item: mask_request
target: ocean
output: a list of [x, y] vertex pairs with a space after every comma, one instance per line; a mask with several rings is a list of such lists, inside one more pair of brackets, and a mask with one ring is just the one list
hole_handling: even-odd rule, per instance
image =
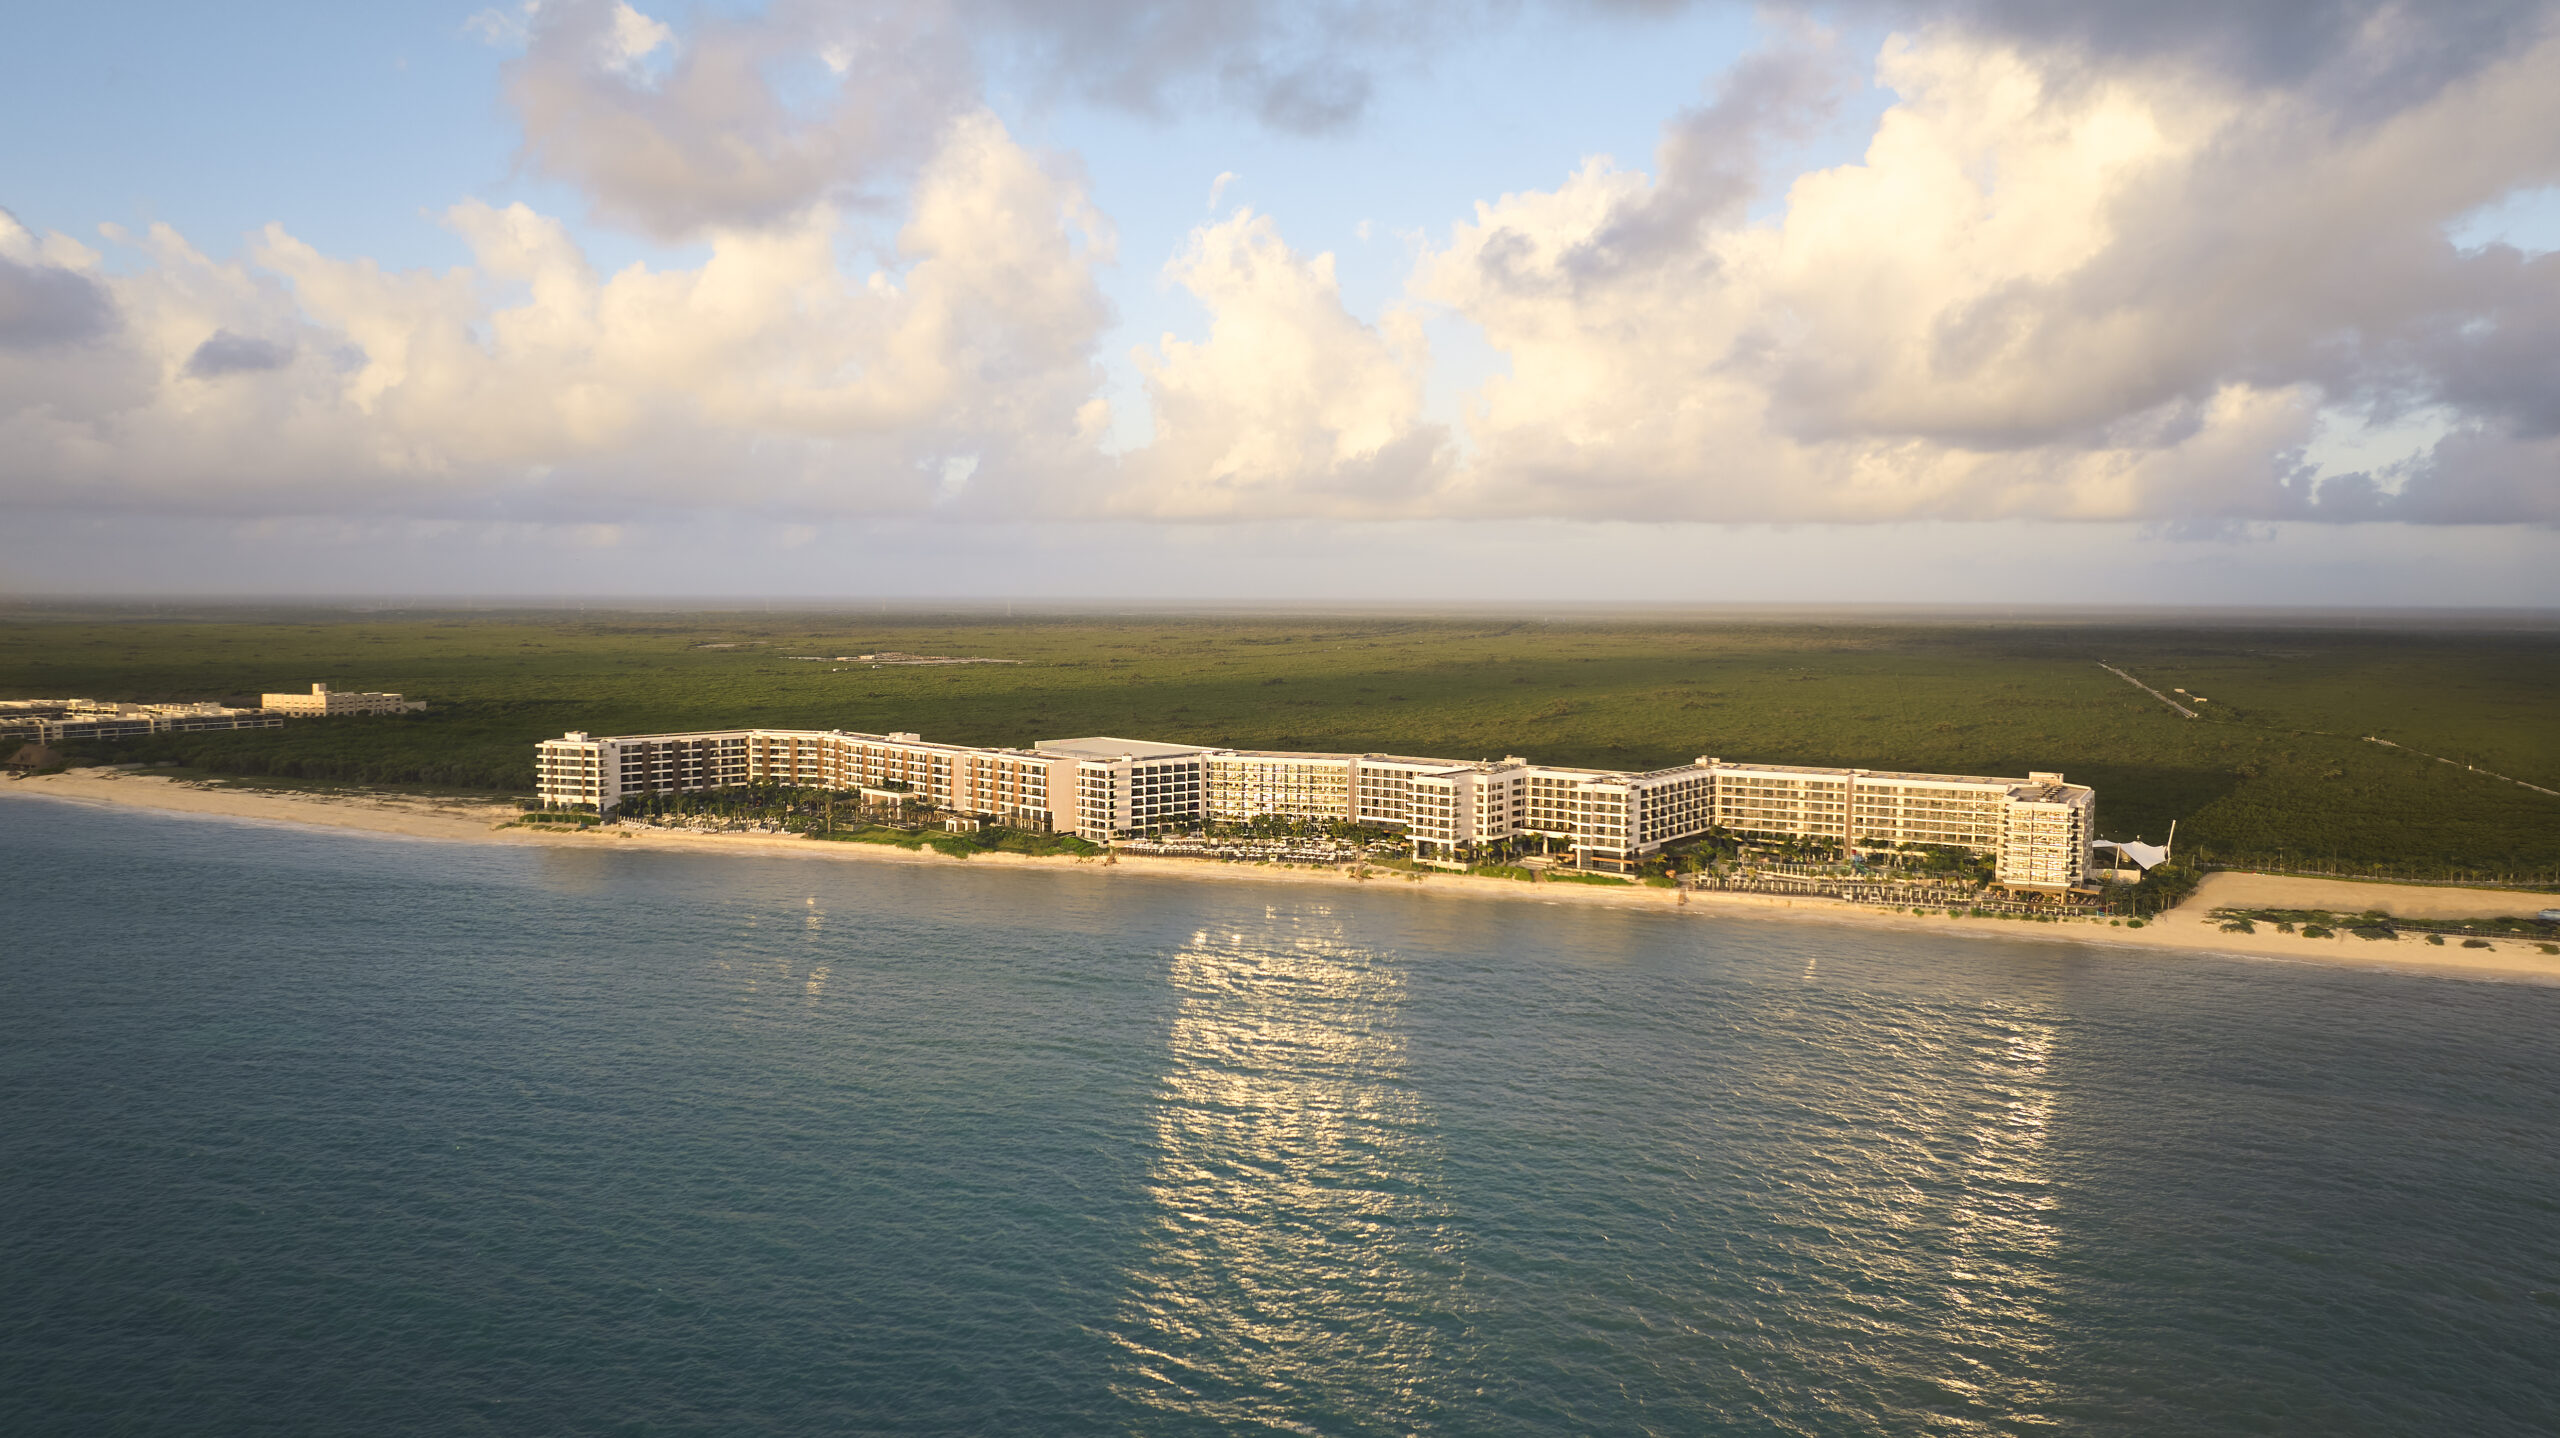
[[2110, 949], [2054, 937], [1935, 938], [1768, 920], [1085, 873], [448, 844], [0, 799], [0, 1433], [31, 1434], [2550, 1434], [2560, 1422], [2560, 989]]

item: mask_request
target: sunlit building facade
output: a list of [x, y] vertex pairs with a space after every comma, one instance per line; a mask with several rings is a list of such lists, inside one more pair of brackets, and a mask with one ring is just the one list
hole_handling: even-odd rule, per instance
[[300, 717], [335, 717], [358, 714], [400, 713], [425, 710], [427, 706], [423, 701], [407, 701], [400, 693], [371, 691], [334, 691], [326, 683], [314, 683], [308, 694], [296, 692], [271, 692], [261, 695], [261, 707], [282, 714]]
[[1881, 850], [1907, 845], [1949, 847], [1994, 856], [1996, 881], [2013, 889], [2056, 892], [2085, 885], [2094, 879], [2095, 794], [2088, 786], [2067, 784], [2059, 772], [2034, 771], [2023, 779], [1794, 766], [1738, 764], [1707, 757], [1698, 764], [1715, 772], [1713, 799], [1716, 827], [1745, 838], [1813, 840], [1853, 850]]
[[1359, 755], [1271, 751], [1208, 751], [1203, 762], [1205, 816], [1216, 822], [1242, 823], [1266, 816], [1317, 822], [1351, 821], [1354, 771]]
[[1498, 846], [1530, 844], [1586, 868], [1627, 872], [1666, 846], [1713, 832], [1766, 841], [1808, 840], [1849, 850], [1941, 845], [1993, 857], [1997, 882], [2014, 889], [2060, 893], [2094, 880], [2095, 793], [2044, 771], [2019, 779], [1739, 763], [1713, 758], [1644, 773], [1539, 765], [1516, 756], [1471, 762], [1398, 755], [1246, 751], [1108, 737], [1043, 740], [1026, 749], [938, 744], [911, 733], [742, 730], [607, 738], [575, 733], [539, 745], [536, 778], [545, 805], [610, 813], [627, 795], [694, 792], [753, 783], [820, 788], [1010, 827], [1073, 833], [1096, 842], [1212, 822], [1248, 822], [1262, 817], [1351, 822], [1408, 837], [1418, 858], [1461, 863]]
[[259, 709], [234, 708], [213, 702], [133, 703], [76, 699], [0, 702], [0, 740], [23, 738], [47, 745], [76, 740], [116, 740], [177, 733], [283, 727], [284, 716]]

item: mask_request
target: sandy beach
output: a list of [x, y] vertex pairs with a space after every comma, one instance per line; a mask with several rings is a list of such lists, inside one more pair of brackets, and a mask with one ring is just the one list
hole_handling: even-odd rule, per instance
[[2137, 930], [2089, 920], [2050, 925], [1890, 912], [1828, 899], [1667, 891], [1650, 887], [1520, 882], [1442, 873], [1414, 875], [1375, 869], [1365, 881], [1334, 869], [1127, 856], [1116, 861], [985, 853], [963, 859], [875, 844], [823, 843], [787, 836], [624, 829], [564, 832], [514, 826], [515, 807], [502, 801], [425, 798], [394, 794], [299, 792], [183, 781], [138, 770], [86, 769], [0, 782], [0, 797], [139, 808], [168, 813], [298, 824], [438, 841], [751, 853], [820, 861], [1073, 868], [1100, 878], [1147, 875], [1199, 880], [1397, 888], [1438, 897], [1666, 910], [1700, 918], [1740, 914], [1890, 930], [1922, 930], [1996, 938], [2055, 938], [2137, 949], [2388, 969], [2511, 981], [2560, 983], [2560, 959], [2521, 941], [2500, 940], [2487, 950], [2427, 945], [2420, 939], [2302, 938], [2263, 927], [2254, 935], [2223, 933], [2208, 914], [2219, 907], [2317, 908], [2417, 918], [2524, 916], [2560, 904], [2560, 896], [2526, 892], [2358, 882], [2230, 872], [2209, 875], [2185, 904]]

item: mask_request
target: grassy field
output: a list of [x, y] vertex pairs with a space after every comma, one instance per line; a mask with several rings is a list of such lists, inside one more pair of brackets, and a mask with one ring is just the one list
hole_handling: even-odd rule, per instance
[[[427, 715], [297, 722], [283, 730], [165, 738], [91, 750], [93, 756], [309, 779], [529, 790], [531, 743], [574, 727], [607, 734], [755, 725], [913, 731], [978, 744], [1095, 733], [1246, 746], [1494, 757], [1641, 769], [1712, 755], [1733, 759], [2000, 774], [2053, 768], [2099, 788], [2102, 832], [2159, 841], [2176, 818], [2182, 851], [2219, 862], [2418, 877], [2560, 878], [2560, 799], [2418, 756], [2420, 750], [2560, 790], [2560, 632], [1759, 623], [1547, 622], [1480, 619], [1098, 618], [742, 613], [77, 614], [18, 612], [0, 636], [0, 697], [206, 698], [309, 685], [398, 690], [435, 706]], [[898, 668], [791, 660], [883, 650], [1019, 659], [1016, 665]], [[2103, 660], [2158, 688], [2208, 696], [2204, 720], [2187, 721], [2099, 666]]]

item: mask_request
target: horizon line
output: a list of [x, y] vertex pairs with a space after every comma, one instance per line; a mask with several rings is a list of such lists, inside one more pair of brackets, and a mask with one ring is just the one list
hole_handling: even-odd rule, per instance
[[856, 616], [865, 611], [882, 618], [950, 615], [986, 618], [1243, 617], [1491, 618], [1545, 622], [1602, 618], [1716, 620], [1759, 623], [1857, 619], [1954, 623], [2011, 622], [2097, 624], [2109, 627], [2295, 625], [2473, 625], [2502, 628], [2560, 628], [2560, 606], [2297, 605], [1886, 602], [1545, 600], [1449, 600], [1171, 599], [1156, 597], [1067, 597], [765, 596], [531, 595], [446, 593], [391, 595], [0, 595], [0, 615], [36, 618], [90, 609], [126, 617], [175, 611], [208, 614], [254, 610], [364, 614], [504, 613], [557, 615], [581, 613]]

